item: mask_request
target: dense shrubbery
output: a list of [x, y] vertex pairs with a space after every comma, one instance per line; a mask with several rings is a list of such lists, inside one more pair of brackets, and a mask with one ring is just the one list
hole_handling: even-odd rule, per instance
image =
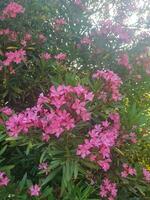
[[[116, 1], [72, 0], [48, 0], [36, 1], [28, 0], [8, 1], [0, 1], [0, 107], [0, 199], [7, 199], [24, 200], [28, 199], [59, 200], [91, 200], [102, 199], [115, 200], [142, 200], [150, 198], [150, 160], [149, 156], [150, 144], [149, 127], [150, 115], [149, 104], [150, 96], [149, 91], [150, 83], [149, 78], [150, 74], [149, 35], [149, 6], [147, 2], [139, 4], [125, 0]], [[130, 25], [131, 17], [137, 13], [137, 22]]]

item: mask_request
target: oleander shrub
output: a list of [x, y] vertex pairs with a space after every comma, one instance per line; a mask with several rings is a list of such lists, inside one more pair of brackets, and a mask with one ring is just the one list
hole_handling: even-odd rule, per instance
[[90, 0], [23, 0], [9, 1], [5, 0], [0, 2], [0, 139], [0, 199], [5, 200], [9, 199], [20, 200], [32, 199], [49, 200], [96, 200], [100, 199], [117, 200], [148, 200], [150, 196], [150, 160], [149, 156], [150, 144], [149, 124], [150, 120], [150, 95], [149, 91], [150, 85], [149, 8], [148, 0], [138, 2], [126, 0], [113, 1], [109, 0], [100, 1]]

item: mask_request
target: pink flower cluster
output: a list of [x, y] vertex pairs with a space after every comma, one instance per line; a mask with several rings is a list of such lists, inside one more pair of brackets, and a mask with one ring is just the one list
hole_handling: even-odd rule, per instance
[[25, 41], [31, 41], [32, 37], [33, 36], [29, 33], [25, 33], [24, 38]]
[[53, 28], [54, 26], [55, 31], [59, 31], [62, 26], [66, 24], [66, 23], [65, 19], [61, 18], [57, 18], [59, 19], [55, 19], [53, 23]]
[[133, 176], [137, 175], [136, 174], [136, 170], [128, 165], [129, 164], [125, 163], [123, 165], [123, 171], [121, 173], [121, 177], [125, 178], [130, 175]]
[[[105, 81], [103, 89], [99, 96], [99, 99], [102, 99], [104, 102], [108, 101], [109, 96], [113, 101], [117, 101], [121, 100], [121, 95], [119, 91], [120, 87], [122, 83], [122, 82], [119, 76], [112, 71], [108, 70], [97, 70], [96, 73], [93, 74], [93, 78], [97, 79], [101, 79]], [[111, 94], [111, 98], [110, 96]]]
[[5, 115], [9, 116], [13, 114], [13, 113], [12, 109], [6, 106], [6, 107], [1, 108], [0, 111], [1, 112]]
[[74, 0], [74, 2], [77, 6], [78, 5], [82, 4], [82, 1], [80, 0]]
[[65, 53], [60, 53], [56, 55], [54, 55], [54, 56], [47, 52], [43, 53], [39, 56], [44, 60], [47, 61], [53, 58], [57, 60], [58, 61], [62, 61], [66, 60], [67, 56], [67, 54]]
[[129, 134], [127, 134], [123, 135], [123, 140], [124, 142], [128, 141], [132, 141], [130, 142], [134, 144], [137, 143], [137, 138], [136, 133], [132, 132]]
[[9, 29], [1, 29], [0, 32], [0, 36], [7, 36], [9, 40], [14, 41], [16, 41], [17, 37], [17, 32], [13, 31], [8, 28]]
[[5, 18], [3, 19], [8, 18], [16, 18], [17, 15], [21, 13], [24, 13], [25, 9], [22, 7], [23, 6], [19, 4], [14, 2], [11, 2], [3, 9], [2, 14], [2, 18]]
[[95, 125], [93, 129], [88, 132], [88, 139], [85, 139], [83, 144], [78, 145], [77, 154], [78, 155], [79, 155], [83, 158], [89, 158], [92, 162], [96, 163], [105, 171], [106, 171], [110, 168], [111, 158], [111, 149], [115, 144], [117, 138], [119, 134], [120, 124], [120, 117], [118, 113], [112, 113], [111, 115], [110, 113], [108, 120], [102, 121], [101, 124]]
[[11, 74], [15, 75], [16, 73], [15, 68], [14, 70], [13, 66], [9, 66], [8, 69], [10, 74]]
[[26, 33], [21, 41], [21, 45], [24, 47], [26, 47], [28, 42], [30, 42], [32, 39], [32, 35], [30, 33]]
[[92, 42], [90, 38], [85, 36], [85, 37], [82, 38], [80, 42], [82, 45], [91, 45]]
[[54, 21], [55, 25], [59, 26], [67, 24], [66, 23], [66, 21], [62, 18], [58, 19], [55, 19]]
[[4, 172], [0, 172], [0, 187], [3, 186], [7, 186], [9, 182], [9, 180], [5, 173]]
[[143, 172], [144, 180], [149, 183], [150, 183], [150, 171], [149, 171], [144, 168], [143, 167]]
[[41, 34], [38, 35], [39, 42], [43, 43], [47, 41], [47, 39], [45, 35], [41, 33]]
[[67, 54], [65, 53], [60, 53], [56, 55], [55, 54], [54, 58], [59, 61], [61, 61], [66, 60], [67, 56]]
[[38, 167], [38, 169], [45, 173], [47, 175], [49, 172], [48, 163], [46, 162], [42, 163], [40, 163]]
[[19, 50], [17, 50], [13, 52], [12, 51], [10, 52], [6, 52], [5, 55], [7, 57], [6, 60], [3, 61], [3, 63], [5, 66], [9, 66], [10, 64], [14, 63], [18, 64], [25, 60], [26, 52], [25, 50], [21, 49]]
[[37, 127], [38, 125], [38, 117], [37, 115], [38, 109], [34, 107], [30, 109], [29, 108], [25, 111], [18, 114], [15, 114], [11, 116], [8, 120], [7, 122], [6, 120], [6, 126], [9, 132], [9, 136], [13, 137], [17, 137], [21, 132], [27, 133], [29, 128], [35, 126], [35, 123]]
[[85, 4], [81, 1], [83, 0], [74, 0], [74, 4], [80, 9], [83, 11], [87, 10], [86, 9], [86, 7]]
[[40, 128], [43, 132], [43, 140], [48, 141], [51, 135], [55, 135], [53, 136], [59, 137], [63, 132], [68, 131], [75, 127], [76, 123], [82, 120], [87, 122], [90, 118], [90, 114], [86, 108], [86, 104], [93, 100], [93, 94], [83, 87], [79, 85], [75, 87], [61, 85], [56, 88], [52, 86], [47, 96], [45, 96], [42, 94], [38, 97], [37, 105], [31, 108], [28, 108], [24, 111], [18, 114], [13, 115], [6, 121], [6, 125], [9, 135], [13, 137], [17, 137], [21, 132], [27, 133], [31, 127]]
[[142, 65], [144, 69], [148, 76], [149, 74], [150, 76], [150, 55], [149, 57], [150, 48], [148, 47], [146, 47], [143, 52], [138, 55], [135, 60], [136, 60], [136, 64], [140, 66], [141, 67]]
[[39, 185], [35, 184], [36, 185], [32, 185], [29, 189], [29, 194], [32, 196], [39, 196], [40, 195], [41, 187]]
[[47, 52], [43, 53], [42, 53], [40, 57], [44, 60], [47, 61], [51, 59], [52, 57], [52, 55]]
[[117, 190], [118, 192], [116, 185], [117, 184], [112, 182], [107, 178], [105, 178], [102, 183], [100, 187], [100, 196], [103, 198], [107, 198], [109, 200], [114, 200], [117, 196]]
[[131, 70], [131, 65], [129, 63], [129, 59], [127, 54], [121, 54], [120, 57], [119, 55], [118, 64], [124, 66], [126, 69]]
[[104, 20], [100, 22], [100, 28], [97, 32], [97, 34], [109, 36], [114, 36], [123, 42], [130, 42], [131, 39], [129, 34], [127, 30], [122, 26], [119, 24], [114, 24], [113, 21], [108, 19], [109, 20]]

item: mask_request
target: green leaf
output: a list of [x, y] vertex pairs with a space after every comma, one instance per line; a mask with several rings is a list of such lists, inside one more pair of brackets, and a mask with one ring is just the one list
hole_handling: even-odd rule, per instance
[[43, 153], [41, 155], [40, 159], [40, 163], [42, 163], [47, 152], [47, 150], [43, 151]]
[[2, 155], [5, 151], [7, 149], [7, 145], [5, 145], [0, 151], [0, 155]]
[[27, 148], [25, 152], [26, 155], [29, 155], [31, 148], [32, 150], [33, 145], [31, 141], [29, 141]]
[[60, 167], [56, 169], [49, 174], [50, 175], [46, 177], [46, 178], [41, 185], [42, 186], [46, 185], [46, 184], [52, 180], [58, 173], [61, 169], [61, 167]]
[[22, 179], [19, 184], [20, 191], [22, 191], [22, 190], [25, 185], [27, 178], [27, 173], [25, 173]]
[[46, 190], [45, 188], [43, 192], [42, 190], [42, 197], [41, 195], [40, 199], [44, 199], [45, 200], [46, 197], [51, 200], [54, 200], [54, 197], [52, 192], [52, 188], [47, 187]]
[[145, 193], [144, 192], [146, 188], [144, 187], [146, 186], [136, 185], [136, 187], [143, 197], [144, 195], [145, 197]]
[[78, 162], [74, 162], [74, 179], [76, 179], [77, 178], [79, 169]]

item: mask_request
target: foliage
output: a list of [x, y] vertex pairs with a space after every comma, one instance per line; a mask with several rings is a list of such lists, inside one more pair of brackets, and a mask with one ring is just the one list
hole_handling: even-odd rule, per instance
[[[13, 2], [5, 0], [0, 2], [0, 107], [0, 199], [4, 200], [8, 199], [23, 200], [27, 199], [68, 200], [91, 200], [106, 199], [111, 200], [115, 199], [122, 200], [148, 200], [150, 196], [149, 184], [150, 180], [150, 163], [149, 152], [150, 148], [149, 123], [150, 119], [149, 100], [150, 96], [149, 91], [150, 84], [149, 77], [150, 73], [149, 34], [149, 6], [148, 1], [138, 3], [134, 1], [122, 0], [105, 0], [101, 1], [89, 0], [38, 0], [34, 1], [17, 0]], [[132, 24], [130, 19], [137, 14], [136, 22]]]

